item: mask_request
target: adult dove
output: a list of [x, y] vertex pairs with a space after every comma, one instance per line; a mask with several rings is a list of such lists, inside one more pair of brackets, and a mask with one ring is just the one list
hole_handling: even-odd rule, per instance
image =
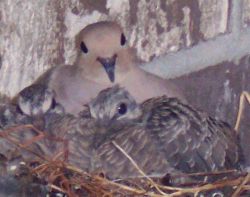
[[160, 78], [143, 70], [139, 67], [132, 49], [128, 46], [126, 38], [120, 26], [114, 22], [106, 21], [102, 21], [87, 26], [80, 32], [76, 38], [76, 46], [78, 51], [78, 55], [75, 64], [71, 66], [67, 65], [59, 66], [53, 68], [40, 77], [35, 83], [46, 83], [51, 89], [55, 91], [55, 100], [62, 105], [66, 111], [72, 114], [76, 114], [81, 110], [83, 105], [87, 103], [93, 98], [97, 96], [98, 92], [115, 84], [119, 84], [128, 90], [138, 102], [156, 96], [166, 95], [170, 97], [176, 97], [185, 100], [183, 96], [174, 84], [169, 81]]

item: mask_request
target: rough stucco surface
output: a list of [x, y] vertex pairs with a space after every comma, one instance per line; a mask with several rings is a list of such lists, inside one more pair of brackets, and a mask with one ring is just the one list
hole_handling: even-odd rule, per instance
[[61, 5], [49, 0], [39, 0], [35, 3], [32, 1], [19, 1], [5, 0], [1, 2], [0, 8], [1, 14], [1, 20], [0, 24], [1, 28], [0, 47], [0, 52], [2, 59], [2, 66], [0, 72], [0, 92], [4, 92], [8, 95], [12, 95], [26, 85], [30, 83], [40, 74], [52, 65], [63, 61], [62, 53], [63, 49], [63, 23], [55, 22], [61, 18], [60, 13]]
[[134, 1], [130, 0], [104, 0], [100, 1], [86, 0], [57, 1], [55, 0], [39, 0], [35, 1], [25, 0], [2, 0], [0, 3], [0, 58], [1, 65], [0, 76], [0, 92], [12, 96], [16, 94], [19, 90], [33, 82], [37, 77], [47, 69], [55, 65], [64, 63], [71, 64], [75, 61], [74, 36], [87, 24], [102, 20], [115, 20], [119, 22], [124, 29], [131, 45], [136, 48], [137, 55], [144, 61], [148, 61], [160, 55], [170, 52], [177, 51], [183, 48], [190, 47], [202, 41], [216, 36], [227, 31], [228, 10], [230, 6], [228, 0], [218, 1], [214, 0], [207, 3], [203, 0], [171, 0], [167, 1], [163, 0], [138, 0]]
[[242, 16], [243, 20], [243, 25], [244, 27], [248, 27], [250, 24], [250, 0], [243, 0], [243, 18]]
[[[199, 1], [199, 5], [201, 12], [201, 20], [200, 29], [202, 33], [206, 39], [211, 38], [215, 36], [220, 33], [225, 33], [227, 29], [227, 25], [229, 10], [229, 1], [227, 0], [219, 0], [221, 1], [215, 0], [211, 0], [209, 1], [205, 0], [201, 0]], [[218, 19], [220, 20], [215, 20]]]

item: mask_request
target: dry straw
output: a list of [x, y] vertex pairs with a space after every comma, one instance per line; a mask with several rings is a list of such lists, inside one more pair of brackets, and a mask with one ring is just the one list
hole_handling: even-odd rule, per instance
[[[147, 176], [136, 162], [124, 150], [121, 146], [114, 141], [112, 143], [131, 163], [134, 167], [141, 175], [141, 177], [124, 180], [110, 180], [101, 174], [95, 174], [86, 172], [68, 163], [65, 159], [66, 149], [58, 150], [57, 154], [49, 157], [48, 155], [40, 155], [30, 148], [30, 145], [37, 142], [42, 139], [46, 138], [45, 132], [40, 131], [32, 125], [21, 125], [9, 128], [1, 131], [0, 136], [3, 140], [6, 140], [14, 145], [21, 151], [24, 150], [34, 154], [34, 157], [38, 159], [39, 163], [36, 167], [32, 167], [28, 166], [29, 172], [31, 175], [36, 177], [49, 186], [50, 190], [67, 194], [70, 197], [81, 196], [87, 193], [91, 196], [140, 196], [159, 197], [168, 196], [172, 197], [189, 195], [192, 196], [198, 196], [201, 192], [205, 192], [226, 187], [231, 187], [233, 191], [231, 195], [234, 197], [240, 196], [241, 193], [250, 189], [250, 173], [246, 173], [238, 172], [234, 170], [229, 171], [206, 173], [198, 173], [186, 175], [187, 176], [216, 176], [224, 174], [224, 177], [234, 177], [232, 178], [224, 178], [221, 180], [211, 183], [198, 183], [194, 185], [176, 187], [166, 186], [160, 183], [160, 181], [154, 178]], [[35, 130], [38, 135], [23, 143], [20, 142], [13, 134], [16, 132], [24, 132], [31, 129]], [[241, 98], [241, 102], [237, 119], [236, 129], [238, 129], [243, 108], [243, 97], [247, 97], [248, 103], [250, 99], [249, 95], [244, 92]], [[225, 176], [227, 175], [235, 175], [233, 176]]]

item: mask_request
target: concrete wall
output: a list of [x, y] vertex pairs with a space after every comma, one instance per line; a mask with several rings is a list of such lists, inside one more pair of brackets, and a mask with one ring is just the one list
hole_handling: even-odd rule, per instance
[[0, 77], [0, 92], [12, 96], [29, 84], [48, 68], [58, 64], [68, 63], [72, 64], [75, 58], [74, 37], [85, 25], [101, 20], [116, 20], [122, 25], [131, 45], [136, 48], [136, 53], [143, 61], [148, 62], [152, 60], [152, 64], [148, 64], [143, 68], [167, 78], [172, 78], [204, 68], [211, 65], [215, 65], [225, 60], [238, 60], [250, 51], [249, 38], [250, 0], [212, 0], [208, 1], [202, 0], [132, 0], [103, 0], [99, 1], [91, 0], [63, 0], [59, 3], [55, 0], [39, 0], [35, 1], [25, 0], [1, 0], [0, 5], [0, 60], [1, 64]]

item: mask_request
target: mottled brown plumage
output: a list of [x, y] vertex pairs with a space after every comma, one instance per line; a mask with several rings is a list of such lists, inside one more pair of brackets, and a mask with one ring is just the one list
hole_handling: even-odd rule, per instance
[[[7, 137], [12, 136], [12, 138], [21, 142], [25, 138], [26, 134], [30, 132], [30, 131], [23, 133], [16, 130], [16, 132], [8, 130], [10, 129], [8, 128], [19, 125], [28, 124], [32, 122], [30, 117], [27, 116], [21, 113], [17, 107], [17, 106], [8, 102], [1, 105], [0, 110], [0, 155], [4, 155], [6, 157], [10, 160], [17, 156], [17, 147], [12, 143], [7, 140]], [[33, 136], [33, 132], [31, 132], [32, 137]]]
[[57, 120], [58, 121], [51, 122], [51, 124], [46, 131], [46, 135], [50, 138], [55, 138], [63, 140], [55, 142], [57, 141], [50, 140], [50, 144], [46, 144], [43, 148], [44, 152], [48, 155], [52, 155], [59, 151], [64, 152], [62, 151], [67, 151], [68, 153], [66, 160], [70, 163], [87, 171], [90, 171], [96, 167], [92, 167], [92, 156], [94, 158], [94, 152], [95, 150], [91, 148], [95, 134], [95, 128], [93, 120], [91, 118], [88, 110], [84, 110], [77, 116], [75, 116], [68, 114]]
[[[68, 162], [85, 170], [90, 171], [101, 170], [111, 178], [122, 178], [140, 176], [139, 172], [131, 163], [122, 152], [114, 146], [113, 140], [129, 154], [147, 175], [163, 176], [168, 173], [173, 174], [178, 174], [198, 172], [209, 172], [221, 170], [234, 169], [239, 167], [240, 152], [237, 140], [234, 131], [225, 123], [209, 117], [206, 113], [198, 111], [174, 98], [160, 97], [150, 99], [139, 105], [125, 89], [115, 86], [115, 87], [104, 90], [94, 99], [89, 104], [89, 110], [82, 111], [78, 116], [66, 115], [51, 124], [46, 133], [52, 138], [60, 138], [68, 142]], [[64, 148], [63, 143], [52, 143], [46, 140], [40, 144], [40, 148], [48, 155], [52, 155]]]
[[[10, 132], [5, 134], [0, 130], [0, 153], [6, 156], [9, 160], [13, 160], [12, 153], [18, 153], [18, 159], [15, 163], [23, 160], [26, 161], [30, 161], [39, 159], [36, 155], [52, 159], [59, 153], [63, 153], [62, 156], [66, 156], [67, 150], [69, 153], [68, 158], [61, 157], [61, 159], [68, 159], [69, 162], [87, 170], [91, 169], [91, 150], [88, 145], [94, 140], [91, 140], [94, 136], [92, 129], [90, 118], [91, 118], [88, 110], [82, 111], [77, 117], [69, 114], [65, 114], [63, 108], [58, 104], [54, 102], [54, 94], [52, 90], [45, 85], [36, 84], [21, 91], [17, 98], [12, 100], [13, 104], [9, 102], [2, 104], [0, 111], [0, 128], [5, 131], [14, 126], [21, 126], [24, 124], [33, 124], [37, 129], [23, 127], [14, 129]], [[28, 142], [32, 142], [28, 145], [28, 149], [37, 154], [34, 154], [19, 147], [5, 139], [9, 137], [22, 145]], [[37, 140], [33, 142], [31, 140], [39, 136], [41, 137]], [[33, 95], [33, 90], [36, 90], [37, 94]]]
[[[174, 98], [168, 98], [164, 96], [150, 99], [141, 104], [137, 104], [135, 100], [125, 89], [115, 86], [112, 88], [106, 89], [100, 92], [97, 97], [88, 104], [88, 109], [82, 111], [78, 116], [68, 115], [64, 115], [54, 120], [51, 118], [45, 133], [47, 137], [36, 144], [38, 144], [37, 151], [48, 156], [52, 156], [59, 152], [65, 151], [65, 143], [61, 143], [68, 142], [68, 162], [88, 171], [102, 170], [108, 176], [112, 178], [122, 178], [140, 176], [139, 172], [131, 163], [123, 153], [114, 146], [113, 141], [114, 141], [129, 154], [147, 175], [158, 175], [162, 176], [168, 173], [173, 174], [179, 174], [197, 172], [209, 172], [230, 169], [235, 169], [239, 167], [240, 152], [235, 132], [224, 122], [209, 117], [206, 113], [198, 111]], [[56, 141], [52, 139], [61, 139], [62, 142]]]
[[[18, 97], [2, 104], [0, 108], [0, 153], [6, 155], [12, 152], [16, 153], [17, 149], [24, 158], [31, 158], [35, 155], [29, 154], [28, 155], [28, 151], [23, 150], [8, 140], [6, 139], [10, 138], [20, 144], [23, 144], [29, 141], [33, 138], [43, 134], [43, 130], [50, 126], [51, 122], [53, 122], [60, 118], [64, 113], [62, 107], [54, 102], [54, 95], [52, 91], [46, 86], [36, 84], [30, 88], [26, 88], [22, 91], [20, 93]], [[37, 143], [33, 143], [30, 147], [33, 151], [37, 152], [38, 154], [43, 152]], [[28, 124], [32, 125], [38, 129], [30, 128], [23, 126]], [[37, 94], [35, 95], [32, 94], [35, 88]], [[41, 142], [40, 146], [43, 146]]]
[[[158, 174], [163, 175], [167, 173], [177, 174], [182, 173], [205, 172], [209, 172], [221, 170], [234, 169], [239, 167], [240, 151], [235, 132], [228, 124], [210, 117], [206, 113], [196, 110], [188, 105], [184, 104], [175, 98], [168, 98], [165, 96], [150, 99], [138, 106], [126, 90], [118, 87], [114, 87], [103, 91], [90, 103], [91, 115], [97, 119], [97, 124], [101, 127], [105, 127], [105, 132], [97, 134], [98, 143], [95, 147], [100, 158], [101, 164], [105, 172], [112, 177], [126, 177], [138, 175], [137, 171], [128, 160], [112, 143], [113, 140], [124, 149], [137, 163], [142, 168], [146, 174]], [[126, 106], [126, 110], [120, 111], [121, 106]]]

